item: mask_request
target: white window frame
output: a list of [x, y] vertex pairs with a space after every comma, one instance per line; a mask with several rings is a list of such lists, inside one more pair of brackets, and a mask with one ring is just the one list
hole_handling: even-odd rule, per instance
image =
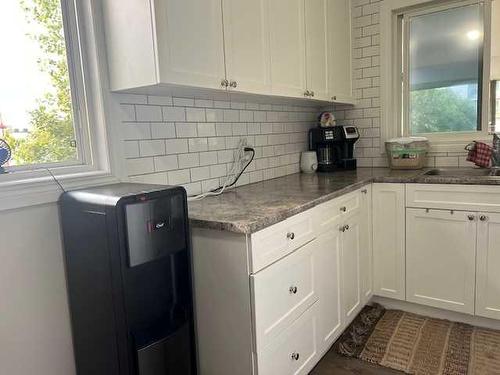
[[114, 101], [109, 89], [101, 5], [100, 0], [61, 0], [71, 86], [72, 103], [74, 108], [74, 125], [79, 128], [76, 132], [80, 158], [78, 161], [9, 167], [9, 173], [0, 175], [0, 210], [11, 209], [57, 201], [62, 190], [46, 169], [47, 167], [66, 190], [95, 185], [99, 185], [116, 182], [125, 176], [121, 160], [123, 160], [123, 151], [117, 126], [119, 125], [119, 104]]
[[425, 6], [427, 12], [430, 6], [438, 8], [477, 3], [484, 3], [484, 26], [483, 65], [481, 115], [481, 131], [431, 134], [422, 134], [430, 140], [430, 152], [464, 152], [464, 147], [473, 140], [481, 140], [486, 141], [491, 139], [488, 132], [489, 124], [490, 87], [489, 83], [490, 61], [491, 0], [448, 0], [444, 6], [442, 1], [416, 0], [386, 0], [382, 3], [380, 16], [381, 28], [381, 103], [382, 109], [381, 120], [381, 148], [385, 153], [384, 142], [388, 139], [405, 135], [402, 122], [403, 96], [402, 86], [406, 80], [402, 77], [403, 51], [401, 51], [402, 39], [402, 26], [399, 18], [404, 14], [414, 12]]

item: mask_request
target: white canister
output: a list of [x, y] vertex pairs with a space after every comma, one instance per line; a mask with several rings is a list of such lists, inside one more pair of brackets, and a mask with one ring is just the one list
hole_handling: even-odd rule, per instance
[[302, 172], [305, 173], [315, 173], [318, 167], [317, 155], [315, 151], [306, 151], [301, 153], [301, 157], [300, 166]]

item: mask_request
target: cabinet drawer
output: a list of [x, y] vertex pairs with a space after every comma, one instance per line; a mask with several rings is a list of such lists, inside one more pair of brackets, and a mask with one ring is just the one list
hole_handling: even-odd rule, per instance
[[349, 216], [357, 212], [361, 209], [361, 196], [362, 192], [368, 192], [367, 188], [364, 188], [335, 199], [329, 202], [322, 204], [315, 208], [315, 220], [320, 233], [324, 232], [341, 219], [341, 218]]
[[317, 241], [314, 240], [295, 252], [269, 267], [256, 274], [251, 276], [254, 318], [255, 340], [257, 351], [260, 352], [264, 348], [317, 300], [317, 296], [313, 278], [313, 272], [315, 268], [315, 261]]
[[315, 237], [312, 211], [308, 210], [285, 220], [270, 227], [266, 228], [251, 235], [251, 268], [253, 274], [290, 253], [311, 240]]
[[317, 315], [316, 310], [317, 304], [315, 304], [301, 316], [281, 335], [274, 340], [267, 350], [257, 356], [258, 375], [295, 375], [308, 374], [311, 370], [317, 361], [316, 334], [316, 319]]
[[406, 207], [448, 209], [469, 211], [500, 212], [500, 186], [463, 185], [415, 184], [407, 184]]

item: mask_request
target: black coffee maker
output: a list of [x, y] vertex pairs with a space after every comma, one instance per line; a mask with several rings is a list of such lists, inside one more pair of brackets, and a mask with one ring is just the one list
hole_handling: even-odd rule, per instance
[[354, 145], [359, 138], [359, 132], [355, 126], [335, 126], [331, 127], [317, 127], [309, 130], [309, 150], [317, 152], [318, 164], [318, 172], [329, 172], [340, 169], [351, 170], [356, 169], [357, 165], [356, 160], [353, 156], [354, 152]]

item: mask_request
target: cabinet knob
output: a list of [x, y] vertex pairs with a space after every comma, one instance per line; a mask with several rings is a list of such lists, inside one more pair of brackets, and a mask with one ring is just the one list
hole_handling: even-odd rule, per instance
[[315, 92], [313, 91], [311, 91], [311, 96], [314, 97], [315, 96]]
[[293, 240], [295, 237], [295, 236], [294, 232], [290, 232], [288, 233], [287, 234], [287, 239]]
[[480, 221], [484, 222], [488, 220], [488, 217], [484, 215], [481, 215], [480, 217]]
[[237, 86], [237, 82], [235, 81], [231, 81], [230, 83], [230, 87], [232, 88], [236, 88]]
[[338, 100], [337, 99], [337, 96], [333, 96], [332, 99], [334, 101]]
[[345, 225], [345, 230], [349, 230], [349, 225]]
[[367, 194], [368, 190], [367, 189], [363, 189], [362, 188], [361, 193], [366, 194]]
[[221, 82], [221, 87], [223, 87], [227, 88], [229, 85], [229, 81], [226, 79], [222, 79]]
[[473, 215], [468, 215], [467, 217], [469, 221], [474, 221], [476, 217]]
[[345, 225], [341, 227], [340, 226], [340, 231], [343, 232], [347, 231], [348, 229], [349, 231], [349, 225]]
[[298, 290], [299, 289], [295, 286], [291, 286], [289, 289], [290, 294], [297, 294]]
[[295, 352], [291, 354], [291, 359], [295, 361], [298, 361], [300, 357], [300, 354], [296, 352]]
[[348, 209], [344, 206], [340, 208], [341, 213], [342, 212], [346, 212], [347, 210]]
[[310, 91], [308, 90], [307, 89], [304, 93], [305, 98], [306, 97], [310, 97], [311, 95]]

